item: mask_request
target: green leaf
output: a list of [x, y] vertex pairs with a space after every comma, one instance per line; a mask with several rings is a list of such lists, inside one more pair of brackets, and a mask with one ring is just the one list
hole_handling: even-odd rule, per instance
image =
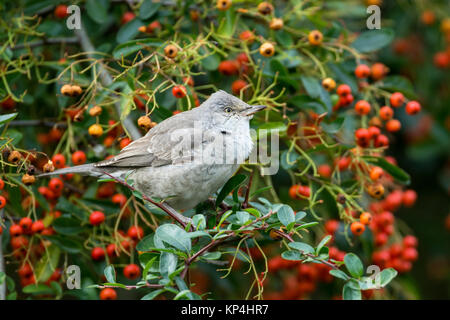
[[67, 217], [62, 217], [55, 219], [52, 223], [52, 225], [56, 232], [61, 234], [68, 235], [75, 235], [83, 231], [83, 227], [80, 224], [79, 220], [73, 218]]
[[340, 270], [334, 269], [333, 269], [329, 271], [330, 272], [328, 273], [337, 278], [339, 278], [346, 281], [350, 279], [349, 278], [348, 275], [344, 272]]
[[53, 236], [44, 236], [42, 237], [50, 241], [64, 251], [70, 253], [75, 253], [73, 254], [79, 253], [82, 249], [82, 245], [78, 242], [69, 238], [55, 235], [51, 235]]
[[300, 155], [294, 150], [287, 150], [283, 151], [280, 157], [280, 163], [283, 169], [287, 170], [291, 169], [296, 165], [297, 161], [300, 157]]
[[52, 288], [49, 287], [49, 286], [42, 284], [31, 284], [23, 288], [23, 292], [25, 293], [32, 294], [52, 294], [53, 292]]
[[117, 33], [116, 38], [117, 42], [119, 43], [123, 43], [132, 39], [137, 35], [139, 34], [139, 32], [138, 28], [145, 24], [139, 19], [133, 19], [127, 23], [122, 26]]
[[89, 17], [97, 23], [102, 24], [106, 22], [108, 18], [108, 14], [109, 2], [108, 0], [87, 0], [86, 5], [86, 11]]
[[108, 265], [104, 270], [104, 274], [105, 276], [107, 281], [111, 283], [115, 283], [116, 281], [116, 272], [113, 265]]
[[160, 3], [153, 3], [152, 0], [144, 0], [144, 1], [141, 6], [139, 12], [139, 17], [144, 20], [151, 18], [154, 14], [156, 14], [159, 9], [161, 5]]
[[289, 225], [293, 222], [295, 222], [295, 215], [293, 210], [290, 206], [286, 205], [282, 205], [280, 209], [278, 210], [277, 215], [277, 216], [279, 220], [283, 225], [287, 227]]
[[300, 221], [307, 215], [306, 212], [302, 211], [298, 211], [295, 215], [295, 221], [298, 222]]
[[155, 233], [155, 237], [182, 251], [189, 253], [191, 249], [191, 240], [186, 231], [176, 225], [172, 224], [164, 224], [157, 228]]
[[326, 236], [321, 240], [316, 249], [316, 254], [319, 255], [321, 251], [322, 248], [330, 241], [332, 237], [331, 235], [328, 235]]
[[19, 113], [9, 113], [11, 114], [6, 114], [0, 115], [0, 125], [2, 125], [13, 120], [18, 114]]
[[198, 230], [204, 230], [206, 227], [206, 219], [204, 215], [200, 214], [197, 214], [192, 217], [192, 223], [194, 227]]
[[60, 249], [56, 245], [52, 245], [47, 248], [43, 257], [39, 261], [35, 267], [35, 274], [36, 280], [40, 282], [44, 282], [48, 280], [57, 267], [60, 257]]
[[348, 282], [344, 285], [343, 289], [343, 293], [342, 295], [344, 300], [361, 300], [361, 290], [356, 288], [355, 287], [352, 282]]
[[407, 98], [411, 99], [415, 99], [418, 97], [417, 96], [414, 91], [414, 87], [409, 79], [402, 76], [393, 75], [391, 76], [386, 76], [381, 82], [378, 86], [380, 88], [389, 91], [393, 92], [397, 91], [403, 93]]
[[147, 279], [148, 271], [149, 273], [150, 269], [155, 261], [156, 261], [157, 257], [154, 257], [150, 259], [146, 264], [143, 270], [143, 274], [142, 278], [145, 280]]
[[237, 174], [228, 180], [224, 186], [222, 188], [216, 200], [215, 207], [217, 208], [222, 202], [231, 192], [242, 184], [246, 178], [246, 176], [242, 174]]
[[384, 158], [380, 157], [365, 156], [361, 157], [367, 162], [375, 165], [380, 167], [390, 174], [394, 179], [401, 183], [406, 185], [410, 184], [410, 178], [409, 174], [404, 171], [404, 170], [389, 162]]
[[291, 250], [292, 251], [284, 251], [281, 255], [282, 258], [286, 260], [294, 261], [298, 261], [306, 259], [305, 258], [299, 251], [295, 251]]
[[236, 215], [238, 222], [239, 225], [243, 225], [247, 223], [248, 222], [250, 218], [250, 214], [248, 212], [244, 211], [238, 211], [236, 214]]
[[152, 300], [162, 293], [168, 290], [164, 289], [159, 289], [151, 292], [142, 297], [141, 300]]
[[291, 242], [287, 245], [290, 247], [296, 250], [298, 250], [305, 253], [314, 253], [314, 251], [315, 251], [313, 247], [306, 243], [300, 242]]
[[163, 44], [160, 39], [148, 38], [146, 39], [139, 39], [130, 41], [123, 43], [116, 47], [113, 51], [113, 56], [115, 59], [119, 59], [123, 57], [127, 57], [127, 56], [140, 50], [143, 50], [147, 48], [145, 47], [159, 47]]
[[296, 230], [305, 229], [319, 224], [318, 222], [309, 222], [311, 223], [306, 223], [299, 226], [294, 229]]
[[164, 278], [168, 278], [168, 276], [176, 270], [176, 269], [178, 258], [175, 254], [170, 253], [166, 252], [162, 252], [160, 257], [159, 270], [161, 274]]
[[231, 38], [234, 33], [237, 20], [238, 16], [235, 11], [236, 10], [226, 10], [225, 12], [221, 12], [219, 18], [220, 23], [218, 28], [217, 30], [217, 34], [221, 36]]
[[381, 29], [377, 29], [366, 31], [360, 34], [357, 39], [353, 42], [351, 46], [357, 50], [362, 53], [366, 53], [376, 51], [386, 46], [391, 43], [394, 38], [394, 32], [390, 29], [385, 28]]
[[363, 265], [361, 261], [358, 256], [357, 256], [353, 253], [349, 253], [344, 256], [344, 262], [346, 267], [349, 272], [353, 277], [358, 278], [362, 276], [364, 272]]
[[382, 270], [379, 275], [380, 277], [380, 283], [381, 287], [383, 287], [390, 283], [397, 275], [398, 273], [395, 269], [391, 268], [387, 268]]
[[304, 87], [309, 96], [313, 98], [319, 98], [321, 94], [321, 86], [316, 78], [308, 76], [301, 76], [301, 80]]

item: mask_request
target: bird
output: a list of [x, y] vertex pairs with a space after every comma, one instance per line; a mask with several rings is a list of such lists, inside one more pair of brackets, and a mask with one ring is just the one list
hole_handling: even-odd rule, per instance
[[125, 181], [143, 194], [151, 198], [161, 199], [174, 209], [180, 211], [191, 209], [201, 202], [206, 200], [217, 191], [235, 174], [239, 167], [249, 156], [253, 147], [249, 123], [255, 113], [267, 107], [262, 105], [250, 105], [223, 90], [219, 90], [213, 94], [199, 106], [188, 111], [182, 112], [167, 118], [148, 131], [146, 135], [134, 141], [124, 148], [114, 157], [98, 162], [65, 168], [41, 174], [37, 177], [74, 173], [102, 178], [114, 177]]

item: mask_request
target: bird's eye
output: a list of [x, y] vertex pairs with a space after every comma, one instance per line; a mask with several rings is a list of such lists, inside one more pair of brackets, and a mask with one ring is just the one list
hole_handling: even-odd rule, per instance
[[227, 113], [228, 113], [232, 112], [232, 108], [231, 107], [227, 107], [223, 110]]

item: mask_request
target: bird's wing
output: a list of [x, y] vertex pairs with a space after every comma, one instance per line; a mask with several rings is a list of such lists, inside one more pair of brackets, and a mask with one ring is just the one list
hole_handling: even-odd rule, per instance
[[186, 157], [186, 153], [180, 151], [186, 147], [186, 137], [191, 136], [197, 136], [202, 133], [195, 129], [195, 121], [198, 121], [198, 113], [193, 111], [184, 112], [167, 119], [153, 128], [144, 136], [132, 142], [113, 158], [96, 163], [94, 167], [116, 167], [125, 168], [148, 167], [157, 167], [179, 162]]

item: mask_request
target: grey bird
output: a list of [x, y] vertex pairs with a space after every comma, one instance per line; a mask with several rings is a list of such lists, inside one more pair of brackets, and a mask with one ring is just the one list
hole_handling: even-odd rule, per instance
[[199, 203], [206, 200], [221, 187], [237, 170], [242, 162], [249, 157], [252, 150], [253, 144], [250, 133], [249, 122], [255, 112], [262, 110], [267, 106], [252, 106], [229, 94], [221, 90], [212, 95], [198, 107], [191, 110], [177, 114], [161, 122], [150, 130], [146, 135], [132, 142], [113, 158], [99, 162], [66, 168], [43, 174], [38, 177], [53, 175], [75, 173], [99, 177], [108, 177], [105, 172], [119, 179], [124, 179], [139, 191], [149, 197], [162, 199], [173, 208], [177, 210], [184, 210], [193, 208]]

